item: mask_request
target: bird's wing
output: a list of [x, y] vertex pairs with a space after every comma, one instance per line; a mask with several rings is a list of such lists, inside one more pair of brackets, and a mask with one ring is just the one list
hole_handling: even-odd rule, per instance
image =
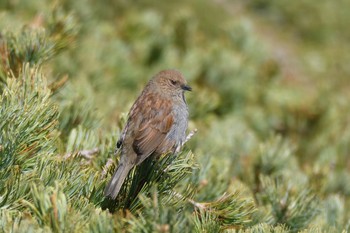
[[145, 103], [142, 107], [142, 113], [145, 117], [140, 123], [138, 129], [135, 133], [135, 135], [132, 147], [137, 155], [141, 156], [140, 160], [147, 158], [151, 154], [156, 151], [163, 151], [171, 148], [163, 148], [159, 150], [159, 145], [164, 143], [164, 141], [174, 122], [174, 119], [171, 110], [171, 105], [169, 101], [163, 100], [159, 98], [150, 97], [146, 99]]

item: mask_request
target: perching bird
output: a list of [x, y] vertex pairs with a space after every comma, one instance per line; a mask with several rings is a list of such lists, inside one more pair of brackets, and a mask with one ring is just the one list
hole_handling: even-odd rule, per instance
[[148, 83], [131, 108], [129, 113], [127, 122], [117, 143], [117, 148], [121, 149], [121, 158], [118, 166], [111, 180], [105, 189], [104, 195], [112, 199], [116, 198], [128, 173], [134, 166], [138, 165], [151, 155], [158, 156], [165, 153], [178, 151], [185, 140], [188, 123], [188, 108], [183, 92], [192, 90], [181, 73], [175, 70], [164, 70], [155, 75]]

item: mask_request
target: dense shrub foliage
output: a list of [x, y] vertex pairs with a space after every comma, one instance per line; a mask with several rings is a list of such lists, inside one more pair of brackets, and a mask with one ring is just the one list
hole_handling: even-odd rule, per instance
[[[350, 118], [347, 109], [350, 101], [348, 23], [350, 3], [346, 1], [313, 3], [306, 1], [218, 1], [200, 0], [165, 2], [148, 0], [132, 1], [63, 0], [58, 2], [17, 0], [0, 2], [0, 232], [335, 232], [348, 231], [350, 227], [350, 174], [349, 170]], [[165, 68], [175, 68], [183, 72], [194, 90], [188, 95], [191, 117], [189, 129], [199, 129], [179, 154], [164, 155], [158, 160], [148, 159], [130, 173], [117, 200], [113, 201], [104, 199], [103, 190], [118, 161], [114, 148], [130, 107], [144, 85], [153, 74]]]

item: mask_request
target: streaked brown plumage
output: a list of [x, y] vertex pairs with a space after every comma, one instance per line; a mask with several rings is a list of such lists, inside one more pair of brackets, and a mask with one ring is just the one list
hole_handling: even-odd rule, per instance
[[164, 70], [155, 75], [148, 83], [141, 94], [133, 105], [129, 113], [126, 125], [117, 144], [117, 148], [121, 148], [121, 158], [118, 166], [111, 180], [105, 190], [105, 196], [115, 199], [117, 196], [126, 177], [131, 169], [136, 165], [141, 163], [152, 154], [158, 156], [164, 153], [170, 152], [174, 152], [180, 148], [186, 137], [186, 131], [188, 123], [188, 110], [184, 95], [184, 91], [189, 91], [192, 89], [188, 86], [184, 77], [179, 71], [173, 70]]

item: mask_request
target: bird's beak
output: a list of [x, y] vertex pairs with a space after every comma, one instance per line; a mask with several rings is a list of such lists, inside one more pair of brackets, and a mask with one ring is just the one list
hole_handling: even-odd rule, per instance
[[182, 86], [181, 84], [181, 88], [185, 91], [192, 91], [192, 88], [188, 85], [183, 84]]

